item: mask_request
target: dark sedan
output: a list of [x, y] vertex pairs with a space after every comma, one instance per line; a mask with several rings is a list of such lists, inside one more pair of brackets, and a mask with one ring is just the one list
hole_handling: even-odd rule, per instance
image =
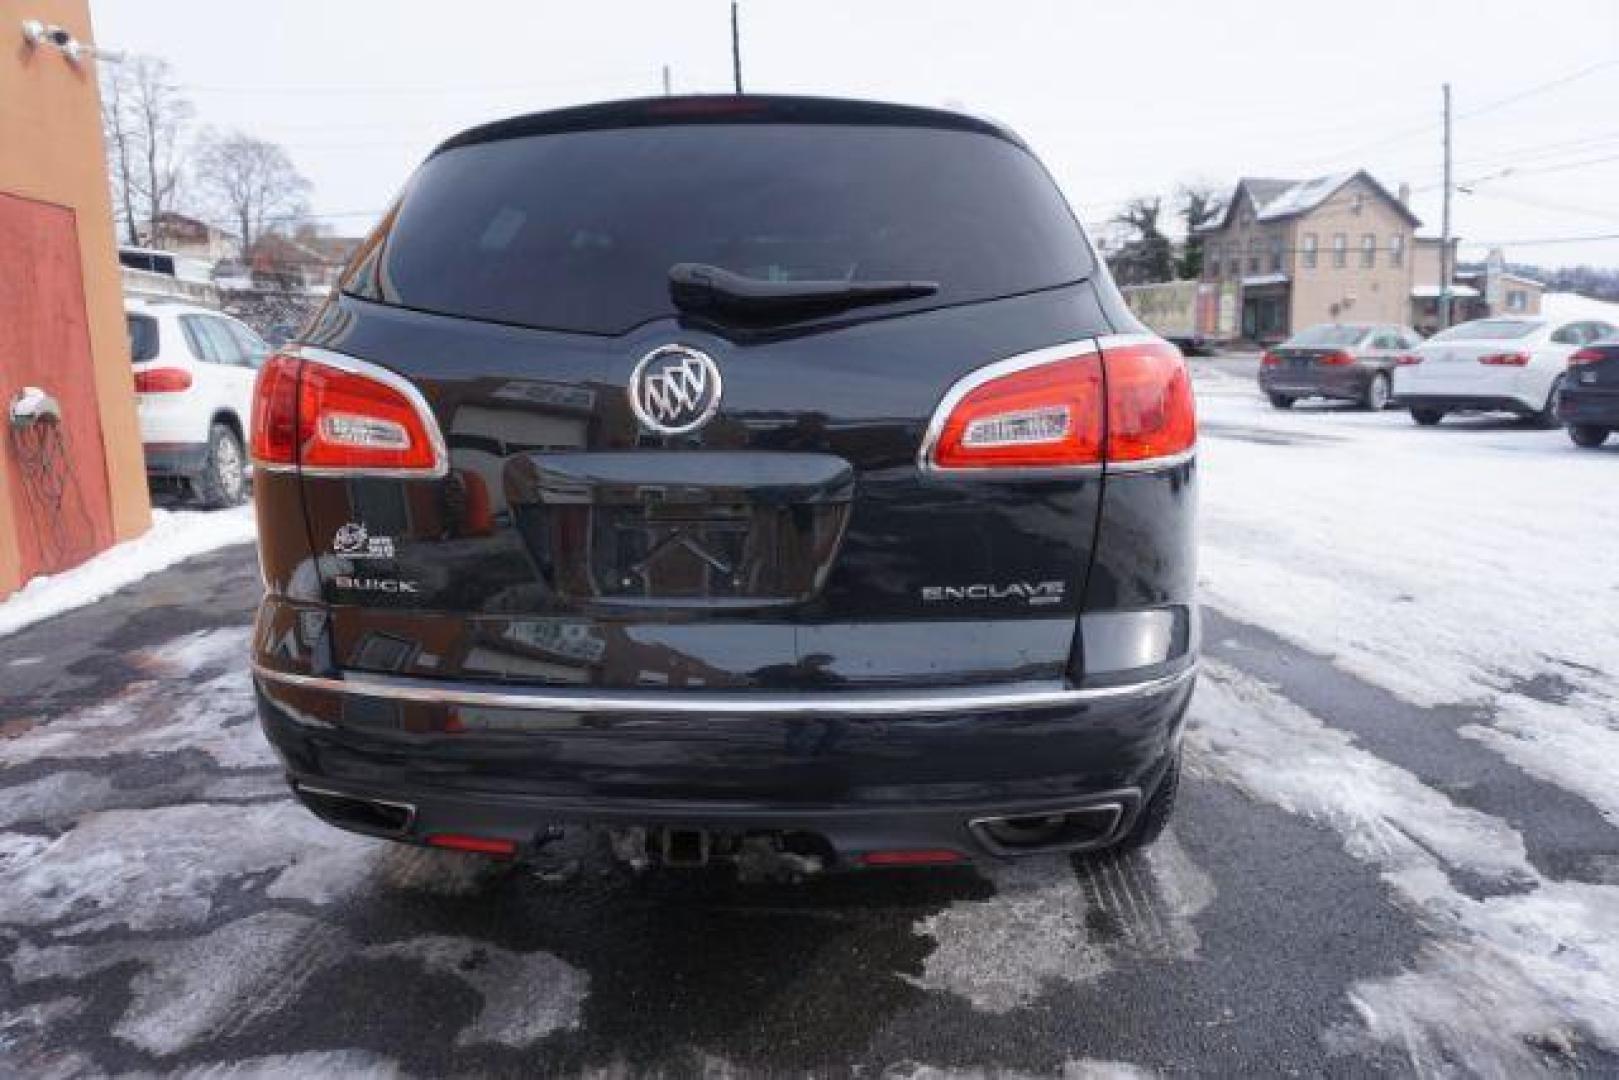
[[1565, 425], [1573, 442], [1584, 448], [1599, 448], [1619, 426], [1619, 337], [1610, 337], [1580, 349], [1570, 357], [1568, 371], [1563, 381], [1556, 415]]
[[1383, 324], [1322, 324], [1308, 328], [1264, 353], [1259, 371], [1259, 385], [1274, 407], [1285, 410], [1301, 398], [1321, 398], [1354, 402], [1375, 411], [1388, 407], [1392, 394], [1392, 370], [1422, 341], [1421, 335], [1408, 327]]

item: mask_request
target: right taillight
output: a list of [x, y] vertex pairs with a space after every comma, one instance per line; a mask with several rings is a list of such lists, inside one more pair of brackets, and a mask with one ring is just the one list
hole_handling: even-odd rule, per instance
[[1531, 357], [1527, 352], [1515, 351], [1483, 355], [1479, 357], [1478, 362], [1483, 365], [1490, 366], [1527, 366], [1530, 362]]
[[1604, 351], [1594, 348], [1582, 348], [1571, 355], [1568, 361], [1569, 366], [1575, 366], [1599, 363], [1609, 358]]
[[1420, 354], [1412, 353], [1407, 353], [1396, 356], [1396, 364], [1400, 366], [1411, 366], [1420, 364], [1424, 361]]
[[1041, 350], [992, 364], [964, 378], [944, 397], [931, 423], [922, 454], [923, 467], [938, 472], [1041, 471], [1096, 467], [1108, 463], [1134, 465], [1175, 457], [1189, 451], [1196, 442], [1195, 407], [1188, 373], [1180, 352], [1166, 342], [1145, 336], [1102, 339], [1100, 349], [1091, 341]]
[[1347, 366], [1355, 364], [1355, 356], [1346, 350], [1337, 350], [1323, 355], [1319, 359], [1320, 363], [1327, 366]]
[[1195, 446], [1197, 433], [1195, 404], [1189, 374], [1180, 352], [1169, 343], [1154, 339], [1131, 339], [1112, 344], [1103, 339], [1103, 355], [1106, 371], [1108, 405], [1107, 462], [1138, 464], [1185, 454]]
[[278, 353], [268, 359], [257, 376], [252, 403], [250, 430], [251, 455], [256, 466], [270, 469], [295, 467], [297, 463], [298, 419], [298, 380], [303, 361], [298, 357]]
[[311, 350], [279, 353], [264, 364], [255, 386], [251, 441], [255, 463], [270, 469], [295, 469], [312, 474], [440, 477], [447, 471], [447, 454], [436, 423], [424, 399], [408, 382], [383, 368], [346, 357]]
[[134, 388], [137, 393], [167, 393], [184, 392], [192, 386], [193, 380], [191, 372], [182, 368], [160, 368], [145, 369], [134, 373]]

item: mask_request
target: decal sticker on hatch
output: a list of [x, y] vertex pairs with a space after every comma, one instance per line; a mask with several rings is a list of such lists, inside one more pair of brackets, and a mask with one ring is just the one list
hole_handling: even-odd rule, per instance
[[392, 538], [384, 536], [371, 536], [363, 523], [349, 523], [340, 527], [333, 536], [332, 549], [335, 554], [351, 558], [370, 558], [391, 559], [395, 557], [395, 546]]

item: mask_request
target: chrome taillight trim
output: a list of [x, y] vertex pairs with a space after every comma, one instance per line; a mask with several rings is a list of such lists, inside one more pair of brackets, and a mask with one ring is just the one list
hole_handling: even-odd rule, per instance
[[818, 691], [763, 693], [753, 691], [631, 690], [604, 691], [535, 689], [520, 690], [353, 672], [338, 678], [283, 672], [254, 663], [254, 672], [260, 679], [293, 687], [424, 704], [555, 712], [722, 716], [847, 716], [862, 717], [947, 714], [1066, 706], [1169, 693], [1192, 678], [1198, 669], [1195, 661], [1173, 674], [1133, 683], [1090, 688], [1059, 685], [945, 688], [924, 690]]
[[1005, 467], [990, 466], [950, 467], [937, 465], [932, 456], [950, 415], [965, 396], [989, 381], [1038, 366], [1099, 353], [1105, 358], [1107, 350], [1140, 345], [1171, 345], [1162, 338], [1149, 334], [1115, 334], [1074, 341], [1015, 355], [992, 363], [968, 373], [951, 386], [933, 412], [917, 454], [917, 468], [928, 476], [1003, 479], [1009, 480], [1059, 477], [1100, 476], [1110, 473], [1147, 473], [1177, 468], [1196, 458], [1196, 444], [1183, 451], [1158, 457], [1122, 462], [1104, 462], [1080, 465]]
[[400, 394], [412, 406], [428, 437], [435, 459], [432, 468], [345, 468], [261, 462], [255, 455], [251, 458], [254, 468], [277, 473], [290, 473], [315, 477], [357, 477], [403, 479], [441, 479], [449, 473], [449, 457], [446, 443], [434, 412], [418, 388], [398, 373], [374, 363], [321, 347], [298, 345], [278, 350], [278, 354], [320, 364], [379, 382]]
[[1099, 351], [1096, 339], [1083, 339], [1018, 354], [996, 361], [966, 374], [951, 386], [935, 408], [918, 451], [917, 466], [924, 474], [946, 476], [989, 476], [1012, 479], [1024, 476], [1100, 475], [1103, 466], [1099, 463], [1094, 464], [1014, 468], [987, 466], [953, 467], [942, 466], [933, 461], [933, 453], [951, 414], [965, 397], [980, 386], [1011, 374], [1057, 362], [1095, 354]]

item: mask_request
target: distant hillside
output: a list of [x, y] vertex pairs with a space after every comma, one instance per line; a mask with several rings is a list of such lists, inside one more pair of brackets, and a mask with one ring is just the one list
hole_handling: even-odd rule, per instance
[[1619, 326], [1619, 302], [1597, 300], [1571, 293], [1557, 293], [1549, 292], [1544, 295], [1542, 303], [1542, 314], [1555, 319], [1599, 319]]
[[[1619, 269], [1584, 266], [1556, 268], [1548, 268], [1527, 264], [1507, 263], [1508, 271], [1545, 283], [1548, 292], [1571, 292], [1598, 299], [1619, 301]], [[1458, 269], [1483, 271], [1484, 266], [1482, 262], [1458, 263]]]

